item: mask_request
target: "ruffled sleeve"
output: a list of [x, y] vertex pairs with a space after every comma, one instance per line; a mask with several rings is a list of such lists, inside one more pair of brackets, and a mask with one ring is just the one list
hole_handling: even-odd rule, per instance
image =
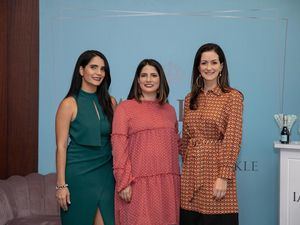
[[116, 182], [116, 188], [117, 192], [121, 191], [128, 186], [129, 186], [134, 179], [132, 175], [131, 164], [129, 157], [128, 150], [128, 144], [129, 124], [129, 120], [126, 112], [124, 108], [120, 104], [116, 109], [114, 116], [112, 128], [112, 142], [113, 160], [114, 174]]
[[243, 101], [243, 97], [241, 93], [235, 90], [232, 90], [232, 96], [230, 97], [228, 106], [229, 108], [228, 120], [226, 130], [224, 134], [224, 137], [222, 145], [222, 149], [219, 154], [220, 166], [220, 172], [219, 177], [228, 179], [232, 179], [235, 173], [235, 165], [240, 149], [241, 142], [242, 136], [242, 123]]

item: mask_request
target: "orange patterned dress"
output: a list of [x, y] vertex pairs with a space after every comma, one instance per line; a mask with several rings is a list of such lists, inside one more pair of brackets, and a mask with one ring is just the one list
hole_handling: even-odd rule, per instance
[[[243, 96], [239, 91], [232, 89], [227, 93], [222, 92], [220, 88], [216, 88], [206, 93], [201, 91], [197, 100], [198, 108], [195, 110], [190, 110], [189, 106], [190, 100], [190, 93], [185, 99], [184, 109], [183, 132], [181, 152], [183, 159], [183, 168], [181, 180], [181, 208], [186, 210], [198, 212], [204, 214], [218, 214], [237, 213], [238, 209], [236, 185], [235, 165], [240, 149], [242, 134], [242, 124]], [[213, 186], [217, 178], [226, 178], [228, 181], [225, 197], [220, 200], [215, 200], [213, 196]]]

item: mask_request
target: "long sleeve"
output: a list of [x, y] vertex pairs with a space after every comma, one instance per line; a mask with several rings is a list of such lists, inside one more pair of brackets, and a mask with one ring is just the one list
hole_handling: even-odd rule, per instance
[[180, 153], [184, 162], [185, 159], [186, 151], [188, 146], [189, 140], [189, 135], [187, 123], [187, 114], [189, 106], [189, 99], [190, 98], [186, 97], [184, 103], [184, 110], [183, 121], [182, 136], [180, 149]]
[[240, 149], [241, 142], [242, 136], [242, 124], [243, 102], [243, 98], [242, 94], [237, 91], [233, 90], [231, 98], [230, 97], [228, 105], [229, 107], [228, 118], [226, 130], [224, 134], [224, 140], [223, 138], [222, 148], [219, 154], [220, 166], [220, 172], [219, 176], [222, 178], [231, 179], [234, 177], [235, 169], [235, 165]]
[[131, 163], [129, 158], [128, 149], [128, 131], [129, 133], [128, 124], [129, 123], [125, 109], [124, 110], [121, 105], [117, 107], [117, 108], [114, 114], [112, 129], [112, 142], [113, 160], [114, 174], [116, 181], [116, 188], [117, 192], [119, 192], [128, 186], [134, 179], [132, 175], [131, 167]]

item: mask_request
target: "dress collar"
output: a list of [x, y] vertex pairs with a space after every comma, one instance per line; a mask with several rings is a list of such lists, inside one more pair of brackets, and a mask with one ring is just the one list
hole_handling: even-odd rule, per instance
[[[206, 93], [212, 93], [218, 96], [222, 94], [222, 92], [221, 88], [217, 85], [216, 87], [211, 90], [210, 90]], [[202, 88], [201, 89], [201, 90], [204, 94], [204, 89]]]

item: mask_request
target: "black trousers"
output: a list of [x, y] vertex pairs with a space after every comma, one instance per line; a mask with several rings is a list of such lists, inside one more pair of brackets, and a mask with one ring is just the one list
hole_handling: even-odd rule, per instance
[[184, 210], [185, 209], [180, 209], [180, 225], [237, 225], [239, 224], [238, 219], [238, 213], [224, 214], [204, 214], [192, 211]]

